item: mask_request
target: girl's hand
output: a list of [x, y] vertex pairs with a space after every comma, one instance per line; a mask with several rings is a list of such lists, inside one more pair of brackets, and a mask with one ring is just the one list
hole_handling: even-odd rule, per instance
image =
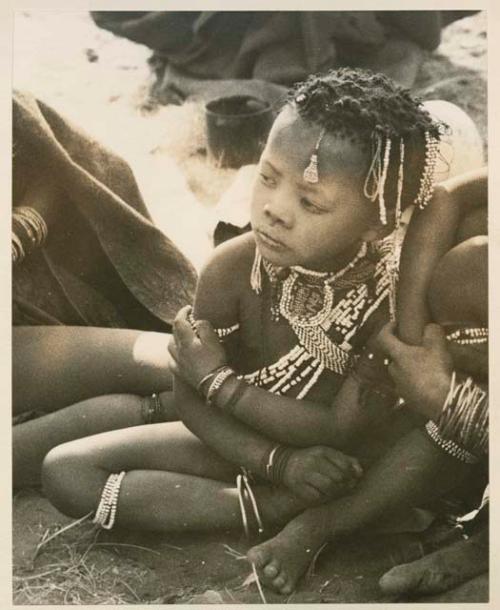
[[357, 460], [329, 447], [322, 446], [295, 450], [289, 458], [284, 471], [283, 483], [300, 498], [313, 503], [321, 502], [341, 492], [346, 492], [355, 486], [362, 474], [362, 468]]
[[399, 393], [412, 408], [426, 416], [434, 419], [438, 417], [449, 390], [453, 367], [452, 356], [448, 350], [447, 343], [443, 329], [438, 324], [429, 324], [425, 327], [421, 346], [409, 345], [399, 340], [395, 334], [395, 328], [393, 324], [388, 324], [382, 330], [377, 338], [377, 344], [393, 360], [389, 366], [389, 372], [395, 383]]
[[227, 363], [225, 351], [210, 323], [204, 320], [196, 321], [196, 332], [188, 320], [188, 316], [191, 306], [185, 306], [176, 316], [173, 327], [173, 335], [168, 348], [175, 364], [172, 370], [193, 387], [197, 388], [200, 381], [208, 374]]

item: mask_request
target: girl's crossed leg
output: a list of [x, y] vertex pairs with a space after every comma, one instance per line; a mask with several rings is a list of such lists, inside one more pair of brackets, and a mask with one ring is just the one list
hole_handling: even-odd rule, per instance
[[[175, 532], [194, 530], [208, 530], [216, 528], [235, 528], [242, 525], [237, 491], [233, 482], [239, 471], [207, 447], [179, 422], [149, 425], [103, 433], [61, 445], [50, 451], [44, 462], [42, 476], [45, 492], [52, 503], [64, 513], [77, 517], [96, 511], [106, 480], [110, 474], [126, 471], [121, 487], [115, 524], [129, 528]], [[256, 484], [254, 491], [265, 524], [274, 525], [284, 523], [304, 508], [304, 503], [285, 490], [278, 490]]]

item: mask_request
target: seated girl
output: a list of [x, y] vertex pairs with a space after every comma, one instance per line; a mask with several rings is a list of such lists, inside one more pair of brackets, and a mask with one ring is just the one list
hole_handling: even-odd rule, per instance
[[[282, 593], [289, 593], [307, 567], [313, 553], [325, 543], [374, 522], [388, 512], [428, 501], [451, 490], [468, 476], [471, 465], [481, 460], [485, 469], [488, 438], [488, 399], [484, 388], [488, 378], [487, 249], [487, 172], [485, 168], [449, 180], [437, 187], [430, 205], [424, 211], [416, 209], [405, 238], [401, 261], [401, 276], [398, 291], [398, 335], [409, 343], [423, 343], [417, 347], [402, 343], [386, 326], [375, 343], [392, 361], [388, 369], [408, 407], [430, 419], [425, 426], [425, 435], [419, 429], [409, 434], [375, 465], [351, 497], [305, 512], [290, 522], [278, 536], [250, 550], [247, 557], [260, 568], [265, 582]], [[426, 571], [432, 563], [423, 561], [416, 565], [394, 569], [381, 580], [384, 590], [391, 593], [441, 591], [449, 583], [461, 581], [456, 560], [450, 562], [448, 553], [442, 563], [433, 567], [432, 574]], [[462, 564], [462, 574], [473, 576], [484, 571], [487, 554], [483, 543], [483, 554], [477, 552], [478, 543], [474, 542], [460, 550], [460, 558], [470, 560]], [[373, 384], [373, 375], [364, 376], [365, 383]], [[468, 403], [468, 414], [459, 406]], [[440, 324], [426, 325], [430, 318]]]
[[[424, 207], [431, 196], [440, 129], [418, 102], [383, 76], [347, 69], [310, 79], [298, 87], [275, 122], [260, 163], [260, 173], [252, 196], [252, 233], [236, 238], [217, 249], [200, 277], [192, 318], [210, 321], [224, 341], [224, 347], [216, 342], [209, 323], [192, 321], [184, 309], [174, 323], [176, 339], [170, 350], [179, 367], [175, 383], [175, 406], [183, 423], [161, 423], [111, 432], [61, 445], [47, 454], [42, 474], [47, 495], [61, 511], [77, 517], [95, 511], [95, 521], [105, 527], [119, 526], [167, 531], [237, 527], [242, 520], [248, 525], [247, 507], [251, 507], [258, 527], [287, 523], [296, 514], [317, 516], [314, 538], [299, 536], [302, 547], [309, 552], [323, 543], [336, 519], [334, 496], [346, 517], [355, 488], [364, 489], [362, 507], [373, 500], [384, 511], [392, 498], [380, 494], [376, 482], [384, 457], [363, 477], [360, 461], [367, 465], [386, 451], [412, 424], [405, 413], [393, 411], [394, 395], [385, 389], [365, 392], [353, 364], [392, 311], [397, 250], [394, 237], [402, 209], [414, 202]], [[301, 570], [284, 579], [273, 558], [257, 547], [249, 555], [272, 585], [269, 569], [283, 581], [273, 583], [281, 591], [291, 590]], [[408, 469], [403, 476], [381, 482], [411, 502], [411, 489], [418, 474]], [[425, 444], [421, 457], [427, 466], [424, 479], [435, 483], [434, 467], [450, 457]], [[399, 472], [408, 452], [405, 443], [388, 463]], [[372, 359], [367, 351], [360, 360], [370, 369]], [[386, 368], [378, 360], [372, 363], [377, 370]], [[255, 486], [251, 490], [249, 473], [253, 473]]]

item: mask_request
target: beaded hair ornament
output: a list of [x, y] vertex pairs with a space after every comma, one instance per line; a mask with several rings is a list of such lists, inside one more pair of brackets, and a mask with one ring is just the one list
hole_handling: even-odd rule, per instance
[[[380, 223], [387, 225], [387, 209], [384, 195], [390, 160], [392, 141], [389, 136], [385, 136], [375, 131], [371, 138], [374, 143], [372, 160], [364, 184], [364, 195], [372, 202], [378, 201]], [[418, 192], [414, 202], [420, 209], [424, 209], [432, 196], [434, 188], [434, 176], [439, 146], [439, 141], [425, 131], [425, 161]], [[401, 200], [403, 189], [405, 152], [404, 138], [399, 138], [399, 159], [397, 193], [395, 213], [395, 224], [398, 228], [401, 216]], [[306, 182], [315, 184], [319, 182], [318, 161], [319, 148], [326, 130], [322, 129], [310, 158], [309, 163], [303, 173], [303, 177]]]

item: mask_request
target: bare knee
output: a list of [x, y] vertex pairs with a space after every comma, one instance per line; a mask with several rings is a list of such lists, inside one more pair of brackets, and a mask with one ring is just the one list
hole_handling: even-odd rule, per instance
[[64, 514], [74, 517], [80, 517], [96, 508], [94, 499], [88, 495], [93, 486], [89, 484], [91, 479], [95, 479], [96, 472], [99, 476], [99, 470], [83, 455], [74, 450], [73, 443], [66, 443], [53, 448], [46, 456], [42, 465], [42, 484], [44, 492], [52, 504]]
[[450, 250], [441, 260], [434, 271], [429, 290], [429, 303], [434, 321], [444, 324], [454, 323], [483, 325], [487, 323], [488, 281], [488, 236], [476, 236], [461, 243]]

